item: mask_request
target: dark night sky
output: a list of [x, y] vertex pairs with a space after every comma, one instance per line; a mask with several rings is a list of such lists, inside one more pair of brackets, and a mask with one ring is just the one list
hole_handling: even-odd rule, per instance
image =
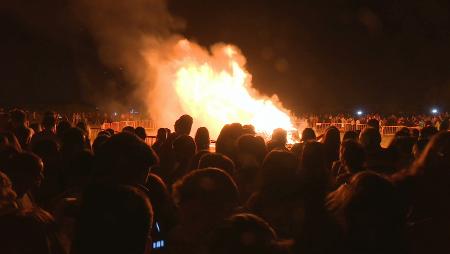
[[[205, 46], [221, 41], [234, 44], [241, 48], [248, 61], [248, 68], [253, 75], [254, 87], [266, 94], [277, 93], [286, 107], [298, 111], [328, 111], [351, 110], [360, 107], [370, 110], [392, 111], [399, 110], [427, 110], [432, 104], [448, 109], [450, 105], [450, 2], [445, 0], [352, 1], [348, 0], [312, 1], [308, 0], [244, 1], [173, 0], [168, 3], [171, 13], [185, 21], [185, 28], [179, 32]], [[97, 96], [107, 96], [117, 99], [132, 90], [118, 71], [103, 65], [99, 59], [96, 44], [85, 27], [73, 17], [68, 9], [69, 1], [40, 1], [18, 1], [10, 6], [0, 6], [0, 76], [0, 104], [39, 104], [96, 103]], [[95, 89], [85, 84], [98, 83]]]

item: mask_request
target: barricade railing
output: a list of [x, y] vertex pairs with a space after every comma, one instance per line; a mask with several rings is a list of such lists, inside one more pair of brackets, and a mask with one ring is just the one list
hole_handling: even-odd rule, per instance
[[124, 121], [107, 123], [103, 123], [101, 126], [102, 129], [112, 129], [117, 132], [120, 132], [124, 127], [129, 126], [136, 128], [137, 127], [142, 127], [151, 132], [156, 130], [157, 129], [156, 125], [153, 121], [149, 120], [139, 120], [135, 121]]
[[[351, 131], [360, 131], [367, 127], [367, 124], [362, 124], [342, 123], [316, 123], [315, 127], [313, 128], [315, 131], [317, 135], [321, 135], [325, 133], [326, 129], [330, 127], [330, 126], [334, 126], [339, 129], [340, 132]], [[414, 129], [421, 129], [417, 126], [412, 127], [402, 126], [381, 126], [380, 129], [380, 134], [383, 135], [388, 136], [393, 135], [397, 132], [403, 128]]]
[[336, 127], [338, 129], [342, 132], [349, 131], [359, 131], [363, 129], [368, 125], [366, 124], [361, 124], [343, 123], [316, 123], [316, 126], [313, 128], [318, 136], [325, 133], [326, 129], [332, 126]]

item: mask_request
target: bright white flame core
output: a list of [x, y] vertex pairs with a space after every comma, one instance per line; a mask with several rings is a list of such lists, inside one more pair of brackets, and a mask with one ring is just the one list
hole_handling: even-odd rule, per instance
[[[210, 53], [199, 46], [186, 40], [179, 40], [174, 46], [174, 53], [167, 64], [160, 65], [158, 73], [160, 79], [165, 80], [166, 85], [172, 86], [178, 98], [178, 102], [182, 113], [187, 113], [194, 118], [195, 127], [206, 126], [209, 130], [212, 138], [217, 137], [223, 125], [233, 123], [252, 124], [257, 132], [265, 136], [269, 136], [275, 128], [282, 128], [289, 131], [294, 131], [295, 129], [289, 116], [289, 112], [281, 106], [276, 96], [270, 98], [259, 95], [251, 86], [251, 76], [245, 69], [245, 58], [239, 53], [238, 49], [230, 45], [217, 45], [212, 48]], [[170, 73], [173, 77], [166, 77]]]

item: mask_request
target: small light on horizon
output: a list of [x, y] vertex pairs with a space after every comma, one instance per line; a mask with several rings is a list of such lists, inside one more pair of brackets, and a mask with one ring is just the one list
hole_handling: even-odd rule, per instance
[[361, 116], [363, 113], [363, 111], [359, 110], [356, 112], [358, 116]]
[[437, 108], [432, 108], [431, 111], [432, 114], [437, 114], [439, 112]]

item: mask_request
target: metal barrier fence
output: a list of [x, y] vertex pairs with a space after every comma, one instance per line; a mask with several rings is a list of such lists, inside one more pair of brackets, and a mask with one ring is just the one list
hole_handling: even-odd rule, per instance
[[[341, 123], [316, 123], [316, 126], [312, 129], [314, 129], [317, 135], [321, 135], [325, 133], [326, 129], [332, 126], [334, 126], [339, 129], [339, 131], [343, 132], [348, 131], [360, 131], [367, 127], [367, 124], [361, 124]], [[380, 129], [380, 134], [382, 135], [389, 136], [393, 135], [397, 132], [403, 128], [413, 129], [417, 129], [420, 130], [418, 126], [413, 127], [401, 126], [381, 126]]]

